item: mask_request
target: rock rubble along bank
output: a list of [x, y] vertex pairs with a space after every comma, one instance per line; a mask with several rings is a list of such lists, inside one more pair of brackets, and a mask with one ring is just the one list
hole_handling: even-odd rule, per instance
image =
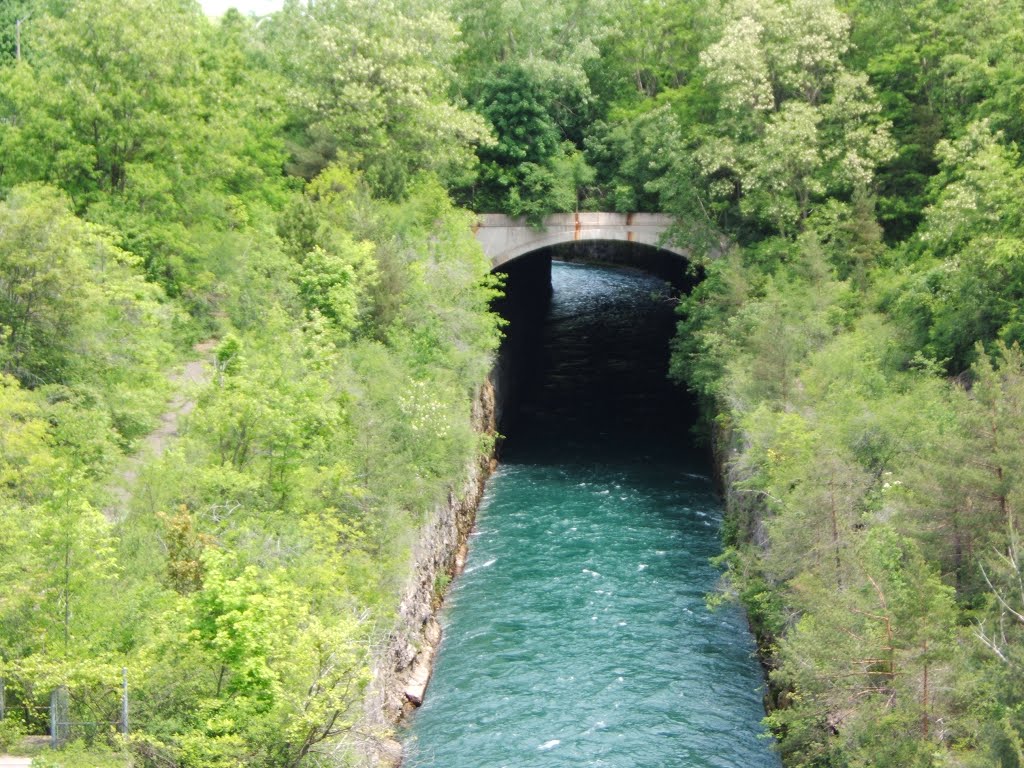
[[[437, 618], [448, 585], [461, 571], [465, 563], [468, 540], [484, 490], [485, 483], [495, 464], [493, 455], [482, 455], [468, 467], [463, 483], [450, 491], [446, 501], [435, 508], [421, 530], [413, 549], [410, 577], [399, 606], [397, 620], [374, 663], [372, 680], [367, 690], [363, 720], [355, 729], [361, 765], [376, 768], [390, 768], [401, 764], [402, 746], [394, 737], [394, 729], [406, 715], [422, 703], [441, 639], [441, 627]], [[474, 405], [473, 425], [480, 434], [494, 436], [496, 432], [496, 396], [492, 381], [488, 380], [481, 387]]]

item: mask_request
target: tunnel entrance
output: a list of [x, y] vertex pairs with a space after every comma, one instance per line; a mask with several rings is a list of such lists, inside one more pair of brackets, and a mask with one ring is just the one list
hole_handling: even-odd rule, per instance
[[695, 418], [695, 407], [690, 394], [667, 379], [670, 343], [675, 327], [675, 307], [681, 294], [689, 291], [698, 280], [681, 257], [652, 247], [616, 242], [586, 242], [561, 245], [530, 253], [502, 266], [506, 284], [505, 296], [493, 307], [509, 322], [495, 369], [502, 457], [524, 443], [553, 442], [569, 439], [576, 443], [662, 439], [677, 434], [686, 435]]

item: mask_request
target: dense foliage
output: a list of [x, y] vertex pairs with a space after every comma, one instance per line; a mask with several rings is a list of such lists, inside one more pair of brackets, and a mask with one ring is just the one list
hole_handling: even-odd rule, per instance
[[669, 147], [679, 156], [666, 177], [648, 183], [680, 216], [680, 236], [711, 231], [705, 281], [682, 304], [673, 373], [702, 395], [717, 436], [732, 490], [725, 564], [729, 588], [748, 608], [770, 670], [773, 708], [769, 716], [787, 766], [1024, 766], [1024, 697], [1021, 690], [1024, 623], [1020, 543], [1024, 373], [1020, 320], [1022, 250], [1019, 69], [1024, 6], [1015, 2], [851, 4], [844, 10], [818, 1], [724, 3], [693, 74], [705, 87], [673, 110], [682, 139]]
[[[358, 717], [373, 647], [391, 626], [414, 532], [485, 447], [470, 425], [470, 404], [488, 369], [499, 333], [488, 306], [496, 288], [471, 230], [472, 215], [453, 206], [444, 186], [473, 168], [475, 143], [490, 141], [483, 119], [461, 108], [448, 92], [456, 26], [448, 13], [408, 4], [294, 3], [264, 25], [233, 12], [212, 23], [193, 2], [38, 1], [4, 6], [0, 92], [0, 565], [0, 664], [8, 725], [44, 733], [51, 690], [65, 688], [78, 743], [57, 762], [167, 766], [278, 766], [348, 759], [340, 739]], [[129, 670], [132, 737], [102, 753], [118, 721], [121, 668]], [[178, 439], [157, 429], [170, 396], [195, 404]], [[206, 357], [209, 375], [195, 384], [171, 372], [182, 362]], [[18, 18], [21, 51], [10, 44], [8, 22]]]
[[[49, 691], [66, 687], [77, 720], [115, 724], [121, 667], [128, 667], [133, 698], [131, 742], [105, 755], [106, 725], [66, 753], [66, 762], [186, 766], [345, 764], [338, 739], [355, 721], [371, 648], [391, 620], [413, 530], [482, 448], [467, 419], [499, 332], [486, 306], [496, 290], [461, 205], [531, 217], [574, 210], [668, 210], [707, 278], [682, 303], [672, 374], [702, 396], [731, 488], [725, 589], [746, 605], [771, 673], [771, 724], [788, 766], [1024, 766], [1024, 604], [1021, 521], [1024, 421], [1024, 168], [1024, 5], [1020, 1], [578, 0], [290, 0], [272, 17], [205, 19], [194, 0], [11, 0], [0, 7], [0, 592], [0, 668], [9, 712], [0, 736], [43, 727]], [[196, 403], [181, 435], [147, 460], [150, 435], [174, 395]], [[188, 389], [170, 370], [207, 353], [210, 377]]]

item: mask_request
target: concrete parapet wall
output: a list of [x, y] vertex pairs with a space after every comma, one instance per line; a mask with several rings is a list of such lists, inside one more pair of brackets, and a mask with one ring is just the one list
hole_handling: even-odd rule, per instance
[[514, 218], [501, 214], [480, 214], [476, 236], [494, 268], [525, 254], [543, 248], [564, 243], [585, 240], [597, 240], [634, 242], [657, 247], [684, 257], [688, 255], [687, 250], [663, 242], [665, 233], [673, 221], [668, 214], [644, 213], [581, 212], [551, 215], [544, 219], [542, 226], [538, 227], [529, 224], [524, 217]]

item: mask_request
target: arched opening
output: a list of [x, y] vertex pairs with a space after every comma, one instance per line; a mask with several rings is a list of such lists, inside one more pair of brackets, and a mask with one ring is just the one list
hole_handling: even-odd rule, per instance
[[688, 393], [668, 381], [667, 374], [678, 297], [692, 289], [700, 277], [679, 253], [630, 241], [585, 240], [546, 247], [523, 254], [495, 268], [505, 277], [505, 296], [495, 304], [495, 310], [507, 320], [506, 335], [495, 369], [499, 430], [513, 445], [522, 435], [552, 430], [563, 436], [569, 431], [582, 440], [610, 437], [640, 437], [666, 430], [686, 432], [696, 413]]

